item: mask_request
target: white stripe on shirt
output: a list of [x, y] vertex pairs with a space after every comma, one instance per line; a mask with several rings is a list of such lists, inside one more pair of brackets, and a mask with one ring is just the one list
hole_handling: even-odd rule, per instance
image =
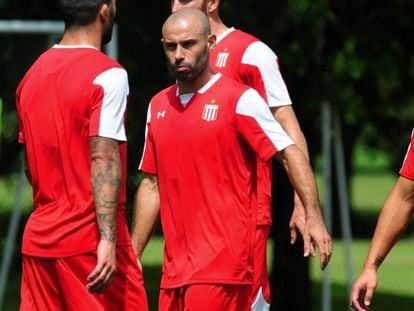
[[259, 70], [265, 87], [267, 99], [269, 107], [276, 107], [290, 105], [292, 104], [286, 85], [282, 77], [277, 61], [277, 56], [265, 43], [258, 41], [249, 45], [243, 54], [242, 63], [251, 65], [257, 67]]
[[120, 141], [126, 141], [126, 136], [124, 124], [124, 117], [127, 101], [127, 97], [129, 93], [128, 78], [126, 71], [121, 68], [114, 68], [107, 70], [96, 77], [93, 83], [99, 85], [103, 88], [104, 94], [100, 117], [99, 130], [98, 136], [110, 138]]
[[259, 94], [258, 92], [253, 89], [248, 89], [240, 98], [237, 104], [236, 113], [242, 115], [251, 117], [255, 119], [266, 134], [273, 143], [278, 151], [282, 150], [286, 148], [294, 143], [284, 130], [280, 124], [275, 120], [268, 106], [264, 100]]

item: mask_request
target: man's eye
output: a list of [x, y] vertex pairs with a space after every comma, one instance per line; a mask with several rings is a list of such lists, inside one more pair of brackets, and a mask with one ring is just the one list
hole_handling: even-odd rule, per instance
[[189, 48], [193, 46], [194, 44], [194, 42], [192, 41], [187, 42], [183, 43], [183, 47], [185, 48]]

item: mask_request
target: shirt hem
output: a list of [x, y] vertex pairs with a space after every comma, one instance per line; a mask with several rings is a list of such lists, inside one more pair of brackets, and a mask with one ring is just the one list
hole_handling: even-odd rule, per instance
[[282, 102], [269, 102], [268, 105], [270, 108], [274, 108], [286, 106], [291, 106], [293, 105], [292, 102], [289, 102], [286, 101]]
[[242, 281], [238, 279], [197, 279], [193, 280], [185, 280], [177, 282], [171, 282], [165, 283], [161, 282], [160, 288], [163, 289], [170, 289], [177, 288], [189, 285], [200, 284], [215, 284], [236, 285], [252, 285], [253, 281], [252, 280], [248, 280]]
[[400, 172], [400, 176], [401, 176], [410, 180], [414, 181], [414, 175], [407, 174], [404, 172]]
[[[96, 251], [96, 244], [94, 244], [81, 249], [74, 250], [70, 250], [66, 252], [54, 251], [41, 251], [38, 249], [36, 250], [25, 248], [22, 249], [22, 254], [33, 257], [48, 258], [57, 258], [70, 257], [74, 256], [93, 251]], [[130, 241], [126, 240], [125, 241], [117, 242], [117, 247], [121, 246], [123, 247], [125, 246], [132, 245]]]

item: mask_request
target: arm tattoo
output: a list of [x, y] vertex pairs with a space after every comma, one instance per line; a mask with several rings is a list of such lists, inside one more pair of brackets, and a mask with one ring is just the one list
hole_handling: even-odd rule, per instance
[[112, 139], [100, 137], [92, 137], [90, 140], [91, 156], [91, 178], [98, 225], [100, 231], [101, 239], [116, 242], [117, 211], [121, 184], [121, 162], [119, 153], [118, 142]]

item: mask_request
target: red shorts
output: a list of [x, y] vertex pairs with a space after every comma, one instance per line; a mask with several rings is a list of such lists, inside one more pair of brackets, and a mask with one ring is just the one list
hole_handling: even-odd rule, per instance
[[250, 301], [249, 301], [251, 286], [247, 285], [228, 285], [206, 284], [195, 284], [178, 288], [170, 289], [160, 289], [159, 306], [159, 311], [210, 311], [215, 310], [238, 311], [250, 311]]
[[21, 311], [65, 310], [69, 311], [122, 310], [148, 310], [148, 304], [143, 282], [142, 273], [138, 267], [136, 257], [131, 246], [117, 247], [117, 272], [112, 283], [103, 294], [90, 294], [86, 287], [87, 277], [95, 268], [97, 261], [96, 252], [90, 252], [70, 257], [56, 258], [42, 258], [23, 255], [23, 270], [21, 288], [21, 302], [20, 307]]
[[253, 283], [250, 302], [251, 302], [251, 309], [254, 311], [260, 311], [269, 310], [270, 302], [270, 287], [267, 268], [267, 243], [269, 235], [270, 230], [270, 226], [265, 225], [261, 226], [256, 226], [256, 235], [254, 247], [254, 257], [253, 261], [254, 265], [253, 276]]

